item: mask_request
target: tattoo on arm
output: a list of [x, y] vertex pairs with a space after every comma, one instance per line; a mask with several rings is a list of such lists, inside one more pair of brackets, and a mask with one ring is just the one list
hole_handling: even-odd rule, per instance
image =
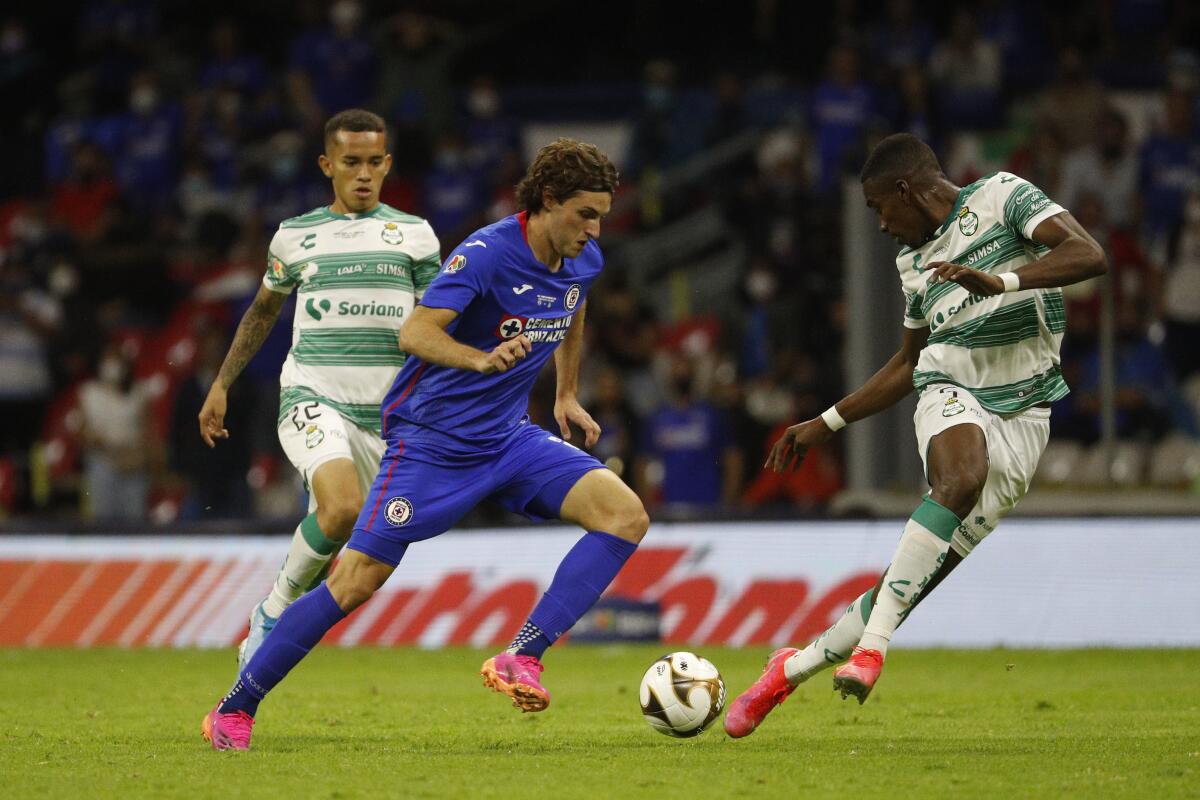
[[246, 312], [238, 326], [235, 336], [217, 377], [217, 383], [227, 391], [257, 352], [276, 322], [286, 296], [261, 287], [252, 304]]

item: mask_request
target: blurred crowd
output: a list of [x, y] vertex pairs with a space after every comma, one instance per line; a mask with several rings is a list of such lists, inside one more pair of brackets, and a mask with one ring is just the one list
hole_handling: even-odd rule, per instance
[[[159, 521], [295, 515], [301, 491], [274, 438], [279, 368], [290, 341], [291, 306], [230, 397], [229, 440], [210, 452], [198, 439], [195, 416], [240, 318], [261, 279], [267, 243], [279, 221], [331, 202], [330, 188], [315, 166], [323, 120], [340, 109], [362, 105], [386, 116], [395, 160], [383, 201], [430, 220], [446, 252], [474, 228], [514, 211], [510, 192], [525, 166], [527, 123], [583, 120], [624, 125], [628, 149], [610, 154], [622, 170], [622, 190], [639, 200], [610, 218], [603, 236], [634, 238], [662, 231], [701, 206], [712, 208], [743, 245], [733, 290], [721, 308], [702, 308], [646, 288], [616, 256], [590, 298], [583, 401], [606, 431], [594, 451], [659, 511], [770, 508], [819, 513], [843, 486], [837, 447], [815, 451], [799, 472], [783, 478], [760, 470], [766, 449], [784, 425], [817, 413], [841, 395], [841, 187], [880, 136], [906, 129], [929, 141], [960, 186], [999, 168], [1025, 176], [1070, 210], [1109, 252], [1116, 329], [1118, 436], [1149, 441], [1197, 434], [1200, 383], [1200, 14], [1195, 3], [1147, 0], [1057, 5], [983, 0], [975, 5], [836, 2], [818, 12], [764, 0], [747, 4], [739, 20], [699, 3], [688, 34], [663, 42], [669, 12], [620, 3], [607, 11], [623, 21], [579, 51], [540, 48], [537, 22], [557, 6], [533, 2], [522, 16], [450, 5], [397, 12], [389, 4], [339, 0], [197, 10], [181, 4], [130, 0], [91, 0], [67, 21], [11, 11], [0, 17], [0, 96], [11, 115], [0, 137], [11, 160], [0, 187], [0, 513]], [[1099, 437], [1101, 291], [1095, 282], [1069, 289], [1064, 368], [1075, 392], [1054, 410], [1054, 437], [1091, 443]], [[708, 169], [702, 191], [658, 189], [708, 152], [749, 135], [751, 144]], [[551, 427], [552, 382], [541, 382], [530, 413]]]

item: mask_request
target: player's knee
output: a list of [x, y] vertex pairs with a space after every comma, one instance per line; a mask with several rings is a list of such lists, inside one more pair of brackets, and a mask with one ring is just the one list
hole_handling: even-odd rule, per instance
[[610, 532], [619, 537], [638, 544], [645, 535], [648, 529], [650, 520], [646, 511], [640, 500], [634, 499], [614, 510]]
[[938, 479], [933, 488], [933, 499], [948, 509], [961, 519], [967, 516], [978, 502], [983, 490], [986, 479], [986, 470], [976, 470], [968, 469], [961, 472], [954, 472]]
[[318, 508], [318, 522], [323, 532], [328, 539], [344, 542], [348, 539], [354, 528], [362, 503], [360, 498], [350, 498], [329, 504], [329, 508]]
[[333, 574], [328, 579], [327, 586], [336, 603], [345, 613], [349, 613], [367, 601], [382, 584], [371, 572], [363, 570], [353, 571], [344, 571], [335, 569]]

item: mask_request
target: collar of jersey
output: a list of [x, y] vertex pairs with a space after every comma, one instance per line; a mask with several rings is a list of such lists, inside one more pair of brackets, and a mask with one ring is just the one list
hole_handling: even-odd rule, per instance
[[968, 195], [966, 191], [967, 187], [962, 187], [959, 191], [956, 197], [956, 201], [949, 214], [928, 241], [931, 241], [941, 236], [956, 217], [960, 211]]
[[330, 219], [339, 220], [346, 220], [346, 221], [373, 217], [380, 213], [384, 207], [384, 203], [380, 203], [375, 207], [369, 211], [358, 213], [352, 215], [333, 212], [329, 206], [322, 207]]

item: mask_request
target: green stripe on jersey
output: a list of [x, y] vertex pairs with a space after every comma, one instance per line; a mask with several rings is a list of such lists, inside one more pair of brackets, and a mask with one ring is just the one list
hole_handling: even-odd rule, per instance
[[944, 327], [929, 336], [927, 345], [943, 344], [973, 349], [1009, 345], [1040, 335], [1040, 319], [1036, 302], [1033, 297], [995, 310], [954, 327]]
[[397, 330], [393, 328], [350, 327], [315, 330], [303, 328], [291, 353], [297, 364], [344, 366], [403, 366], [407, 355], [399, 349]]
[[1046, 291], [1042, 293], [1047, 327], [1053, 334], [1065, 333], [1066, 327], [1066, 314], [1061, 290], [1056, 291]]
[[1069, 388], [1062, 377], [1060, 368], [1056, 365], [1044, 373], [1022, 381], [1002, 385], [985, 387], [968, 387], [940, 372], [914, 372], [913, 381], [915, 388], [919, 390], [929, 385], [945, 383], [958, 386], [970, 392], [985, 409], [998, 414], [1012, 414], [1042, 403], [1051, 403], [1069, 394]]
[[281, 424], [288, 419], [293, 408], [298, 405], [314, 402], [318, 402], [333, 409], [348, 421], [364, 429], [379, 434], [381, 427], [381, 412], [379, 404], [359, 404], [334, 401], [315, 392], [305, 386], [294, 386], [281, 388], [278, 423]]

